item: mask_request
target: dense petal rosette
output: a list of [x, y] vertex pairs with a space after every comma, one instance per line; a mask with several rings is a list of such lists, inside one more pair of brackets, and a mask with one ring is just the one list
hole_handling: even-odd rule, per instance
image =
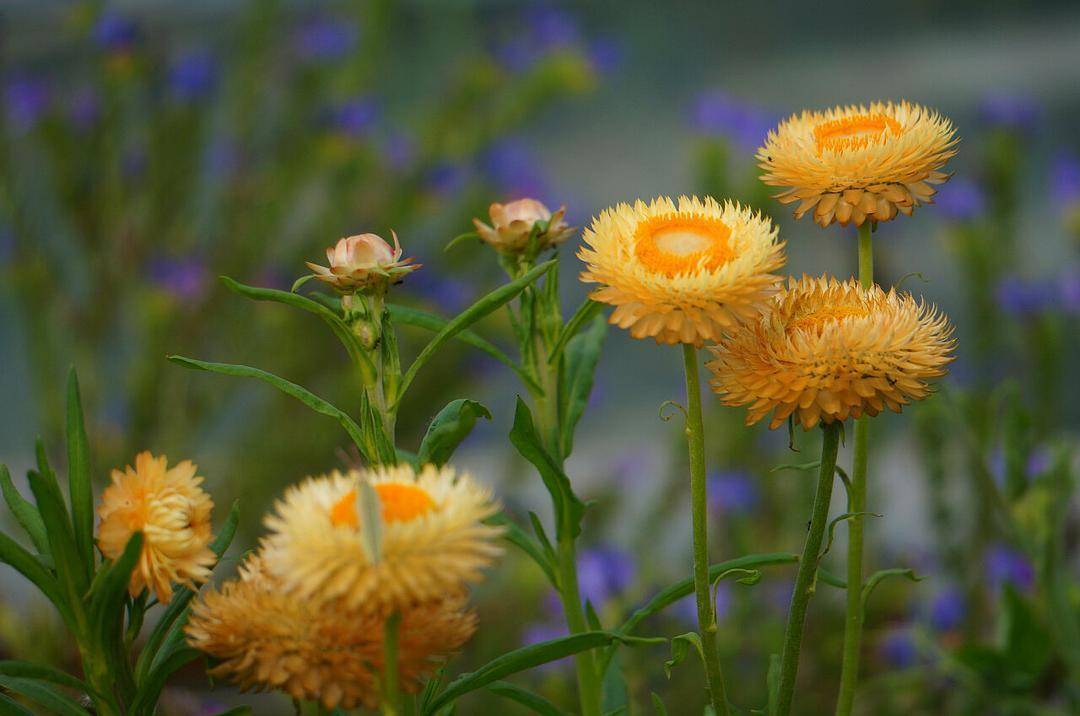
[[748, 407], [747, 424], [756, 423], [773, 410], [770, 428], [779, 427], [791, 415], [807, 429], [824, 422], [877, 414], [887, 407], [899, 413], [905, 403], [924, 398], [931, 390], [926, 380], [944, 374], [955, 344], [947, 317], [909, 294], [873, 287], [865, 290], [854, 280], [841, 281], [830, 277], [791, 279], [787, 287], [775, 298], [770, 311], [754, 322], [740, 327], [711, 349], [714, 359], [707, 364], [713, 374], [711, 384], [726, 405]]
[[587, 267], [580, 280], [601, 285], [591, 293], [591, 299], [616, 306], [609, 321], [628, 330], [634, 338], [654, 338], [658, 343], [702, 345], [705, 340], [719, 340], [723, 332], [743, 321], [757, 316], [767, 298], [775, 291], [781, 277], [771, 273], [784, 264], [783, 243], [777, 240], [777, 230], [769, 219], [735, 203], [683, 196], [676, 203], [664, 196], [647, 204], [639, 200], [634, 205], [620, 204], [601, 213], [584, 234], [584, 245], [577, 254]]

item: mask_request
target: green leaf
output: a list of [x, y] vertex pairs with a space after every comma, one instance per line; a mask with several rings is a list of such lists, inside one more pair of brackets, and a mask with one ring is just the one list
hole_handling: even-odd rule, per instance
[[560, 376], [559, 397], [560, 435], [563, 456], [567, 456], [572, 452], [574, 431], [587, 405], [592, 388], [603, 341], [607, 331], [607, 324], [602, 316], [596, 316], [587, 331], [574, 337], [566, 346], [564, 366]]
[[35, 716], [35, 714], [27, 708], [0, 692], [0, 716]]
[[53, 667], [22, 661], [0, 661], [0, 675], [48, 682], [93, 695], [94, 690], [81, 680], [67, 673]]
[[288, 395], [297, 399], [316, 412], [336, 419], [348, 433], [366, 461], [374, 463], [378, 462], [367, 447], [359, 425], [345, 413], [330, 403], [302, 387], [266, 371], [242, 365], [208, 362], [171, 354], [168, 358], [171, 362], [186, 367], [225, 375], [256, 378], [268, 383]]
[[43, 684], [31, 679], [5, 676], [0, 676], [0, 686], [10, 691], [21, 695], [48, 709], [50, 713], [60, 716], [89, 716], [89, 712], [69, 697]]
[[632, 643], [657, 643], [664, 640], [627, 639], [611, 632], [589, 631], [523, 647], [495, 658], [475, 671], [464, 674], [449, 684], [446, 689], [429, 703], [423, 712], [428, 715], [434, 714], [460, 697], [511, 675], [534, 667], [606, 645], [616, 640]]
[[573, 491], [568, 477], [542, 446], [534, 425], [530, 410], [519, 396], [516, 405], [514, 422], [510, 435], [511, 442], [522, 456], [536, 467], [552, 498], [557, 518], [556, 527], [557, 538], [567, 535], [575, 538], [580, 534], [581, 528], [580, 524], [586, 507]]
[[[329, 326], [346, 350], [352, 362], [360, 368], [363, 385], [372, 385], [377, 377], [376, 368], [367, 354], [361, 347], [356, 337], [341, 317], [321, 303], [296, 293], [266, 288], [259, 288], [245, 285], [223, 275], [221, 280], [227, 288], [238, 294], [253, 300], [277, 302], [311, 313], [319, 317]], [[293, 291], [300, 287], [294, 283]]]
[[[518, 364], [502, 350], [473, 331], [466, 329], [454, 334], [454, 339], [477, 349], [511, 369], [524, 383], [537, 392], [543, 392], [538, 383]], [[387, 308], [394, 322], [438, 332], [444, 329], [450, 320], [431, 313], [417, 309], [396, 304], [388, 304]]]
[[149, 716], [153, 713], [154, 707], [167, 680], [170, 675], [190, 662], [202, 656], [201, 652], [192, 648], [184, 647], [173, 652], [161, 662], [154, 665], [144, 682], [139, 684], [139, 689], [128, 713], [134, 716]]
[[503, 538], [516, 546], [528, 555], [544, 572], [552, 586], [559, 587], [552, 554], [539, 545], [523, 530], [505, 515], [500, 513], [485, 520], [485, 524], [502, 526], [505, 530]]
[[602, 707], [605, 713], [628, 708], [630, 699], [629, 691], [620, 660], [617, 655], [611, 667], [603, 674], [601, 687], [602, 693]]
[[88, 441], [84, 423], [82, 405], [76, 372], [73, 366], [69, 372], [67, 387], [67, 435], [68, 475], [75, 543], [88, 580], [93, 573], [95, 564], [93, 531], [94, 521], [91, 468]]
[[827, 529], [827, 536], [826, 545], [818, 556], [819, 563], [829, 553], [834, 542], [835, 534], [835, 528], [840, 522], [863, 516], [882, 517], [882, 514], [878, 513], [862, 511], [856, 512], [847, 512], [839, 515], [829, 522]]
[[97, 642], [109, 661], [110, 670], [118, 681], [122, 693], [127, 694], [133, 692], [135, 686], [123, 644], [123, 627], [124, 601], [127, 594], [131, 576], [141, 555], [144, 541], [142, 532], [135, 532], [129, 539], [122, 553], [117, 559], [100, 567], [105, 574], [100, 580], [95, 578], [95, 589], [91, 591], [89, 603], [90, 624]]
[[770, 654], [767, 676], [767, 682], [768, 698], [766, 712], [769, 716], [775, 716], [779, 703], [779, 694], [782, 663], [780, 654]]
[[39, 556], [46, 567], [52, 567], [52, 559], [45, 528], [41, 516], [36, 507], [19, 493], [12, 480], [9, 471], [5, 465], [0, 464], [0, 490], [3, 494], [4, 499], [16, 519], [30, 538], [39, 554]]
[[1011, 673], [1011, 678], [1018, 682], [1011, 684], [1014, 688], [1032, 688], [1053, 659], [1051, 634], [1036, 615], [1032, 608], [1011, 584], [1007, 584], [1003, 592], [1003, 646], [1002, 651]]
[[682, 663], [689, 652], [690, 647], [693, 646], [704, 665], [705, 660], [704, 649], [700, 636], [695, 632], [688, 632], [673, 638], [671, 642], [671, 659], [664, 662], [664, 670], [668, 679], [670, 679], [672, 669]]
[[0, 531], [0, 562], [4, 562], [14, 568], [38, 588], [56, 607], [63, 617], [70, 629], [75, 630], [76, 624], [74, 620], [66, 598], [58, 582], [40, 561], [4, 533]]
[[475, 322], [488, 315], [513, 299], [526, 287], [557, 263], [554, 259], [535, 267], [519, 278], [504, 285], [487, 294], [446, 324], [432, 339], [412, 363], [403, 377], [398, 395], [395, 399], [393, 409], [397, 407], [417, 373], [441, 345]]
[[585, 612], [586, 622], [590, 630], [602, 631], [604, 628], [595, 609], [590, 600], [586, 599], [585, 602]]
[[879, 571], [870, 576], [863, 587], [861, 594], [861, 607], [865, 615], [868, 600], [875, 588], [884, 580], [897, 577], [903, 577], [911, 581], [916, 582], [922, 581], [926, 577], [916, 575], [913, 569], [907, 568], [894, 568]]
[[441, 466], [448, 461], [460, 443], [469, 435], [478, 419], [483, 418], [490, 420], [492, 416], [489, 410], [479, 402], [465, 399], [458, 399], [451, 402], [438, 413], [429, 426], [419, 448], [418, 457], [420, 465], [431, 463]]
[[584, 325], [594, 318], [602, 309], [604, 305], [587, 298], [561, 330], [557, 339], [548, 356], [548, 363], [554, 365], [557, 361], [570, 340], [581, 330]]
[[534, 534], [545, 551], [552, 559], [554, 564], [555, 554], [555, 550], [550, 540], [547, 535], [539, 516], [533, 511], [528, 512]]
[[564, 716], [564, 712], [547, 699], [541, 696], [516, 685], [505, 681], [496, 681], [487, 687], [487, 690], [497, 695], [520, 704], [533, 712], [542, 716]]
[[[190, 603], [197, 592], [185, 587], [178, 587], [174, 592], [173, 597], [148, 637], [136, 663], [136, 680], [138, 684], [144, 680], [160, 649], [163, 644], [175, 639], [180, 632], [186, 619]], [[235, 500], [226, 519], [210, 546], [219, 562], [232, 542], [238, 527], [239, 513], [239, 502]]]
[[[56, 574], [68, 605], [74, 612], [80, 608], [81, 599], [88, 586], [87, 574], [82, 567], [74, 540], [67, 510], [54, 476], [49, 470], [47, 473], [29, 472], [29, 482], [46, 529]], [[48, 471], [47, 464], [42, 466]]]
[[668, 716], [668, 712], [660, 696], [655, 692], [651, 692], [651, 701], [658, 716]]
[[476, 232], [466, 232], [456, 236], [445, 246], [444, 251], [449, 251], [458, 244], [473, 238], [479, 239], [479, 234]]

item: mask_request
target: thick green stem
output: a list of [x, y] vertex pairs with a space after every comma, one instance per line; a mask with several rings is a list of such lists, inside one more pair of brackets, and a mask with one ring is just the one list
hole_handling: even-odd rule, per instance
[[385, 716], [399, 716], [403, 714], [398, 669], [398, 650], [400, 615], [396, 613], [388, 617], [384, 625], [383, 646], [383, 669], [381, 691], [381, 713]]
[[[845, 627], [842, 657], [841, 680], [836, 712], [837, 716], [848, 716], [852, 712], [857, 684], [864, 615], [861, 602], [863, 579], [864, 517], [861, 513], [866, 512], [866, 490], [868, 455], [869, 417], [864, 415], [855, 421], [854, 434], [854, 460], [851, 481], [849, 511], [857, 514], [848, 521], [847, 589]], [[873, 286], [873, 247], [870, 221], [859, 227], [859, 279], [863, 289]]]
[[787, 716], [791, 712], [806, 614], [810, 598], [816, 589], [816, 576], [821, 547], [827, 524], [829, 509], [835, 476], [835, 469], [841, 424], [835, 421], [823, 426], [823, 440], [818, 482], [813, 504], [811, 522], [802, 553], [791, 599], [781, 659], [781, 672], [776, 715]]
[[[558, 538], [558, 554], [559, 590], [569, 631], [573, 634], [581, 633], [588, 630], [581, 599], [577, 573], [576, 550], [573, 538], [567, 534]], [[593, 652], [587, 651], [576, 655], [575, 662], [581, 712], [583, 716], [599, 716], [602, 712], [602, 693]]]
[[718, 629], [710, 590], [707, 527], [707, 505], [703, 425], [697, 350], [693, 345], [683, 344], [687, 402], [686, 434], [688, 443], [691, 486], [693, 548], [693, 574], [699, 626], [704, 656], [706, 681], [712, 709], [717, 716], [728, 716], [729, 711], [720, 663], [717, 636]]

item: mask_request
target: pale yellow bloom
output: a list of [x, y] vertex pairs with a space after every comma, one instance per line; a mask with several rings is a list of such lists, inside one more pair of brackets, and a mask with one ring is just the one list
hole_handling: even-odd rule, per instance
[[649, 203], [621, 204], [603, 211], [586, 231], [578, 257], [587, 265], [580, 280], [601, 285], [590, 294], [591, 299], [615, 306], [609, 322], [629, 330], [633, 338], [652, 338], [664, 344], [686, 343], [700, 346], [706, 340], [714, 341], [741, 321], [755, 317], [781, 280], [774, 272], [785, 263], [783, 243], [778, 241], [776, 228], [769, 219], [738, 204], [682, 196], [677, 204], [664, 196]]
[[711, 349], [715, 359], [707, 364], [713, 375], [712, 386], [726, 405], [748, 407], [747, 424], [755, 423], [772, 411], [771, 428], [780, 427], [791, 415], [807, 429], [819, 423], [877, 414], [886, 407], [898, 413], [904, 404], [924, 398], [931, 390], [926, 380], [944, 374], [955, 344], [947, 317], [909, 294], [873, 287], [865, 290], [854, 280], [841, 281], [828, 277], [812, 278], [790, 279], [786, 289], [775, 298], [770, 311], [757, 320], [739, 328]]
[[147, 451], [136, 455], [135, 466], [112, 471], [112, 484], [104, 491], [99, 508], [98, 546], [105, 557], [115, 559], [120, 556], [132, 535], [139, 530], [143, 533], [143, 548], [129, 585], [130, 594], [135, 597], [147, 586], [163, 604], [170, 601], [174, 584], [192, 586], [207, 579], [217, 558], [210, 548], [212, 499], [200, 486], [203, 478], [196, 475], [196, 466], [188, 460], [168, 469], [166, 456], [155, 457]]
[[[262, 559], [255, 555], [242, 567], [240, 576], [217, 589], [204, 592], [193, 607], [185, 629], [188, 643], [221, 661], [209, 673], [236, 683], [244, 690], [279, 689], [295, 699], [320, 701], [327, 709], [377, 708], [379, 701], [379, 676], [384, 666], [383, 643], [385, 615], [361, 610], [351, 610], [341, 602], [313, 603], [290, 594], [265, 568]], [[401, 610], [398, 631], [398, 672], [402, 689], [414, 694], [445, 658], [463, 645], [476, 630], [476, 618], [461, 594], [449, 594], [435, 600], [407, 606]]]
[[502, 253], [513, 254], [521, 253], [528, 249], [530, 237], [537, 222], [546, 222], [546, 229], [538, 232], [536, 238], [536, 252], [540, 251], [563, 242], [573, 234], [574, 229], [564, 221], [565, 207], [561, 207], [553, 213], [542, 203], [534, 199], [524, 198], [504, 204], [494, 203], [489, 206], [490, 226], [475, 217], [473, 223], [481, 240]]
[[329, 267], [308, 262], [307, 266], [313, 271], [315, 278], [328, 284], [341, 293], [351, 293], [378, 283], [392, 282], [421, 267], [411, 263], [413, 258], [401, 259], [403, 252], [395, 232], [391, 232], [394, 242], [393, 248], [378, 235], [369, 233], [342, 238], [326, 251]]
[[[498, 511], [489, 491], [450, 467], [426, 466], [418, 473], [406, 463], [311, 478], [289, 489], [264, 522], [270, 531], [262, 543], [267, 569], [300, 599], [319, 601], [340, 599], [351, 608], [387, 613], [399, 607], [462, 591], [469, 582], [476, 582], [501, 549], [495, 541], [502, 531], [481, 521]], [[358, 503], [358, 492], [365, 481], [373, 486], [382, 508], [377, 555], [371, 553]]]
[[932, 185], [944, 183], [950, 176], [940, 170], [956, 152], [955, 128], [947, 118], [914, 103], [874, 103], [869, 106], [838, 107], [821, 112], [807, 111], [790, 117], [769, 133], [757, 155], [765, 184], [789, 188], [776, 196], [784, 203], [801, 202], [794, 212], [797, 219], [812, 211], [815, 222], [824, 227], [835, 221], [843, 225], [892, 220], [898, 212], [909, 216], [921, 203], [931, 203], [936, 191]]

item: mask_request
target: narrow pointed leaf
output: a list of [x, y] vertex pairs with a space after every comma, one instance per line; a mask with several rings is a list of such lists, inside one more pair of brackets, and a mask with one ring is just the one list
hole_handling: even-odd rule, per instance
[[49, 710], [49, 713], [59, 716], [89, 716], [89, 712], [69, 697], [35, 680], [24, 678], [4, 676], [0, 676], [0, 686], [10, 691], [21, 695]]
[[66, 596], [55, 578], [40, 561], [4, 533], [0, 532], [0, 561], [11, 566], [37, 587], [39, 591], [53, 603], [64, 618], [66, 624], [71, 628], [75, 626]]
[[327, 401], [317, 396], [305, 388], [266, 371], [243, 365], [208, 362], [175, 355], [171, 355], [168, 360], [185, 367], [226, 375], [255, 378], [268, 383], [284, 393], [300, 401], [316, 412], [336, 419], [349, 435], [366, 460], [370, 462], [375, 462], [367, 447], [359, 426], [345, 413]]
[[153, 667], [144, 682], [139, 684], [139, 688], [129, 713], [134, 714], [151, 714], [165, 684], [170, 675], [190, 662], [203, 656], [201, 652], [195, 649], [187, 647], [182, 647], [170, 653], [168, 657]]
[[479, 402], [466, 399], [458, 399], [451, 402], [438, 413], [429, 426], [419, 448], [418, 459], [421, 465], [431, 463], [441, 466], [448, 461], [458, 446], [470, 433], [479, 418], [491, 419], [491, 412]]
[[503, 514], [499, 513], [485, 520], [485, 524], [503, 526], [505, 530], [502, 536], [509, 542], [515, 545], [529, 556], [544, 572], [553, 587], [558, 587], [558, 581], [552, 558], [540, 545], [514, 522]]
[[94, 545], [93, 532], [94, 520], [89, 449], [78, 383], [74, 367], [69, 372], [67, 387], [67, 435], [68, 475], [74, 537], [77, 550], [88, 580], [94, 571]]
[[572, 452], [574, 431], [586, 407], [592, 390], [596, 368], [598, 363], [603, 341], [607, 331], [607, 324], [602, 316], [596, 316], [586, 331], [576, 336], [567, 344], [559, 391], [560, 436], [563, 457], [568, 456]]
[[89, 584], [86, 573], [82, 566], [72, 533], [67, 511], [55, 480], [50, 474], [47, 478], [38, 472], [30, 472], [29, 482], [48, 534], [50, 549], [58, 580], [65, 595], [68, 605], [74, 610], [79, 609], [78, 605]]
[[22, 661], [6, 660], [8, 661], [0, 661], [0, 675], [28, 679], [34, 679], [51, 683], [87, 693], [94, 692], [85, 682], [67, 673], [53, 667]]
[[32, 711], [0, 692], [0, 716], [36, 716]]
[[520, 704], [534, 713], [544, 716], [564, 716], [564, 712], [551, 702], [542, 696], [514, 684], [504, 681], [496, 681], [487, 687], [487, 690], [497, 695]]
[[0, 465], [0, 490], [10, 510], [29, 537], [46, 567], [52, 567], [52, 559], [45, 527], [40, 514], [35, 506], [21, 495], [15, 486], [5, 465]]
[[522, 290], [551, 268], [557, 262], [553, 259], [535, 267], [519, 278], [496, 289], [487, 294], [446, 324], [432, 339], [412, 363], [403, 377], [398, 395], [395, 400], [395, 407], [401, 400], [415, 376], [440, 346], [477, 321], [493, 312], [516, 297]]
[[[375, 366], [359, 344], [356, 337], [341, 317], [324, 305], [300, 294], [273, 289], [248, 286], [240, 283], [228, 277], [222, 276], [221, 280], [228, 289], [251, 300], [276, 302], [296, 308], [318, 316], [327, 324], [342, 344], [353, 363], [360, 368], [364, 384], [369, 385], [373, 383], [376, 377], [376, 370]], [[293, 285], [294, 292], [298, 285]]]
[[580, 330], [602, 310], [604, 304], [599, 303], [590, 299], [586, 299], [571, 318], [566, 322], [548, 356], [549, 364], [555, 364], [568, 343]]

